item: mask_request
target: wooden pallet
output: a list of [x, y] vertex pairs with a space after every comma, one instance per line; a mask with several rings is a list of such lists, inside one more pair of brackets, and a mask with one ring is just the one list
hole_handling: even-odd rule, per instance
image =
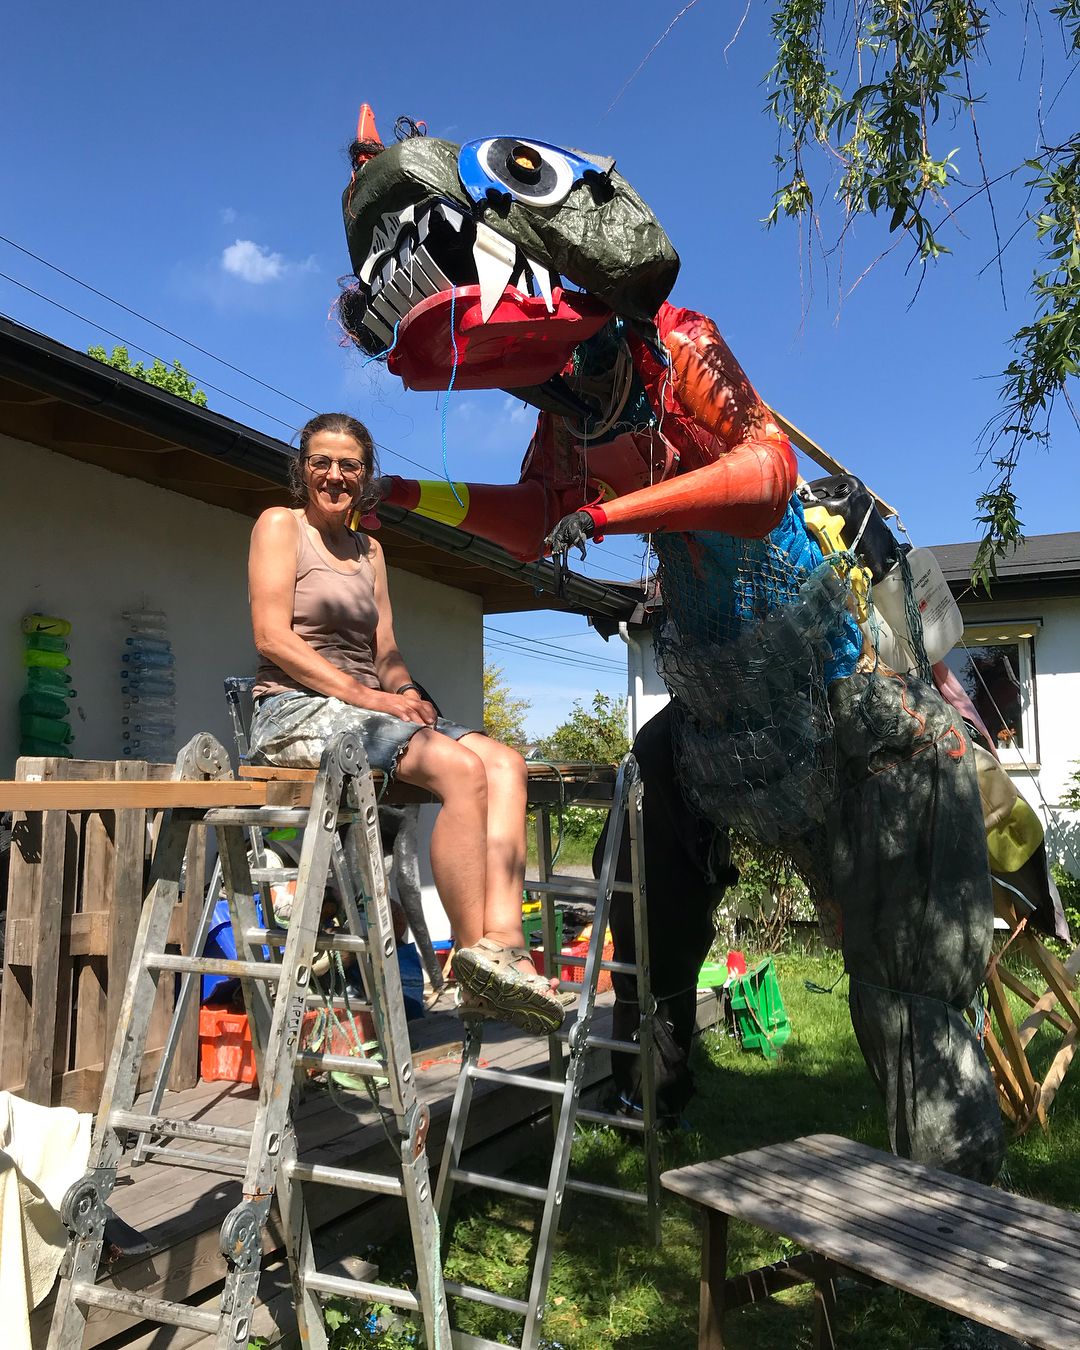
[[[1080, 970], [1080, 946], [1064, 962], [1054, 955], [1016, 915], [1013, 907], [998, 893], [996, 901], [997, 914], [1009, 924], [1009, 936], [992, 961], [985, 980], [991, 1013], [986, 1022], [984, 1044], [998, 1090], [1002, 1112], [1020, 1135], [1036, 1122], [1044, 1129], [1048, 1128], [1047, 1111], [1075, 1055], [1080, 1034], [1080, 1001], [1076, 981]], [[1044, 1023], [1049, 1023], [1063, 1036], [1042, 1080], [1037, 1079], [1028, 1057], [1029, 1046]], [[1039, 972], [1041, 989], [1034, 989], [1006, 964], [1008, 957], [1024, 957]], [[1032, 1009], [1018, 1026], [1006, 995], [1008, 989]]]
[[[82, 761], [59, 758], [21, 758], [10, 788], [27, 795], [52, 789], [91, 794], [91, 800], [80, 806], [14, 810], [3, 983], [0, 995], [0, 1086], [36, 1103], [96, 1111], [105, 1061], [111, 1045], [144, 894], [148, 844], [153, 823], [146, 798], [167, 785], [173, 767], [136, 761]], [[188, 950], [201, 907], [206, 873], [204, 840], [196, 838], [187, 856], [186, 890], [173, 921], [169, 939], [177, 950]], [[166, 978], [159, 992], [140, 1083], [150, 1086], [158, 1061], [175, 998], [175, 981]], [[197, 1009], [194, 1003], [179, 1045], [170, 1085], [178, 1089], [196, 1082], [198, 1042]], [[143, 804], [119, 807], [135, 790]]]

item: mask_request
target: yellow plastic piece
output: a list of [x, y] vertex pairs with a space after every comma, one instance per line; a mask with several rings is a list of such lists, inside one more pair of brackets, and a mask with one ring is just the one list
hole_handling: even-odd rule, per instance
[[1037, 814], [1022, 796], [1018, 796], [1008, 816], [998, 825], [987, 832], [987, 844], [993, 872], [1014, 873], [1030, 858], [1044, 838], [1043, 826]]
[[[847, 522], [840, 515], [829, 512], [825, 506], [804, 506], [804, 517], [808, 532], [818, 544], [824, 555], [846, 551], [847, 546], [842, 534]], [[861, 567], [853, 567], [847, 572], [855, 605], [855, 617], [858, 623], [867, 622], [869, 614], [868, 596], [871, 579], [868, 569]]]
[[[419, 482], [420, 496], [418, 504], [414, 509], [415, 514], [455, 527], [459, 527], [469, 511], [469, 487], [463, 483], [451, 484], [443, 480], [423, 480]], [[454, 494], [456, 489], [457, 499]]]

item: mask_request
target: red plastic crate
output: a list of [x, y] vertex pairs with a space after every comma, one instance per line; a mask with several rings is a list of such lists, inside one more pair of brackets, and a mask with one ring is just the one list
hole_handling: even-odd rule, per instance
[[[579, 965], [563, 965], [561, 979], [570, 983], [581, 983], [584, 977], [584, 964]], [[583, 960], [587, 957], [590, 943], [585, 939], [563, 947], [561, 954], [579, 956]], [[596, 992], [603, 993], [611, 991], [612, 987], [611, 971], [600, 970]], [[604, 960], [614, 960], [614, 943], [609, 941], [604, 945], [602, 956]]]

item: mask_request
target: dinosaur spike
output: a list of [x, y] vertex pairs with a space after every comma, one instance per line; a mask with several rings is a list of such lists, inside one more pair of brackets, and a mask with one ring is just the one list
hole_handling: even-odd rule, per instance
[[[369, 104], [365, 103], [361, 105], [358, 117], [356, 136], [357, 141], [375, 142], [381, 146], [382, 142], [377, 129], [373, 111]], [[365, 159], [372, 156], [364, 156]]]

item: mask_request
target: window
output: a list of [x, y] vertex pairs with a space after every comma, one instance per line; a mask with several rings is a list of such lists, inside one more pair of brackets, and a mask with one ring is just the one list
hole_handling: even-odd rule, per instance
[[1039, 620], [1025, 622], [966, 626], [960, 642], [945, 659], [948, 666], [955, 673], [995, 741], [1000, 759], [1006, 764], [1034, 766], [1038, 761], [1035, 692], [1034, 640]]

